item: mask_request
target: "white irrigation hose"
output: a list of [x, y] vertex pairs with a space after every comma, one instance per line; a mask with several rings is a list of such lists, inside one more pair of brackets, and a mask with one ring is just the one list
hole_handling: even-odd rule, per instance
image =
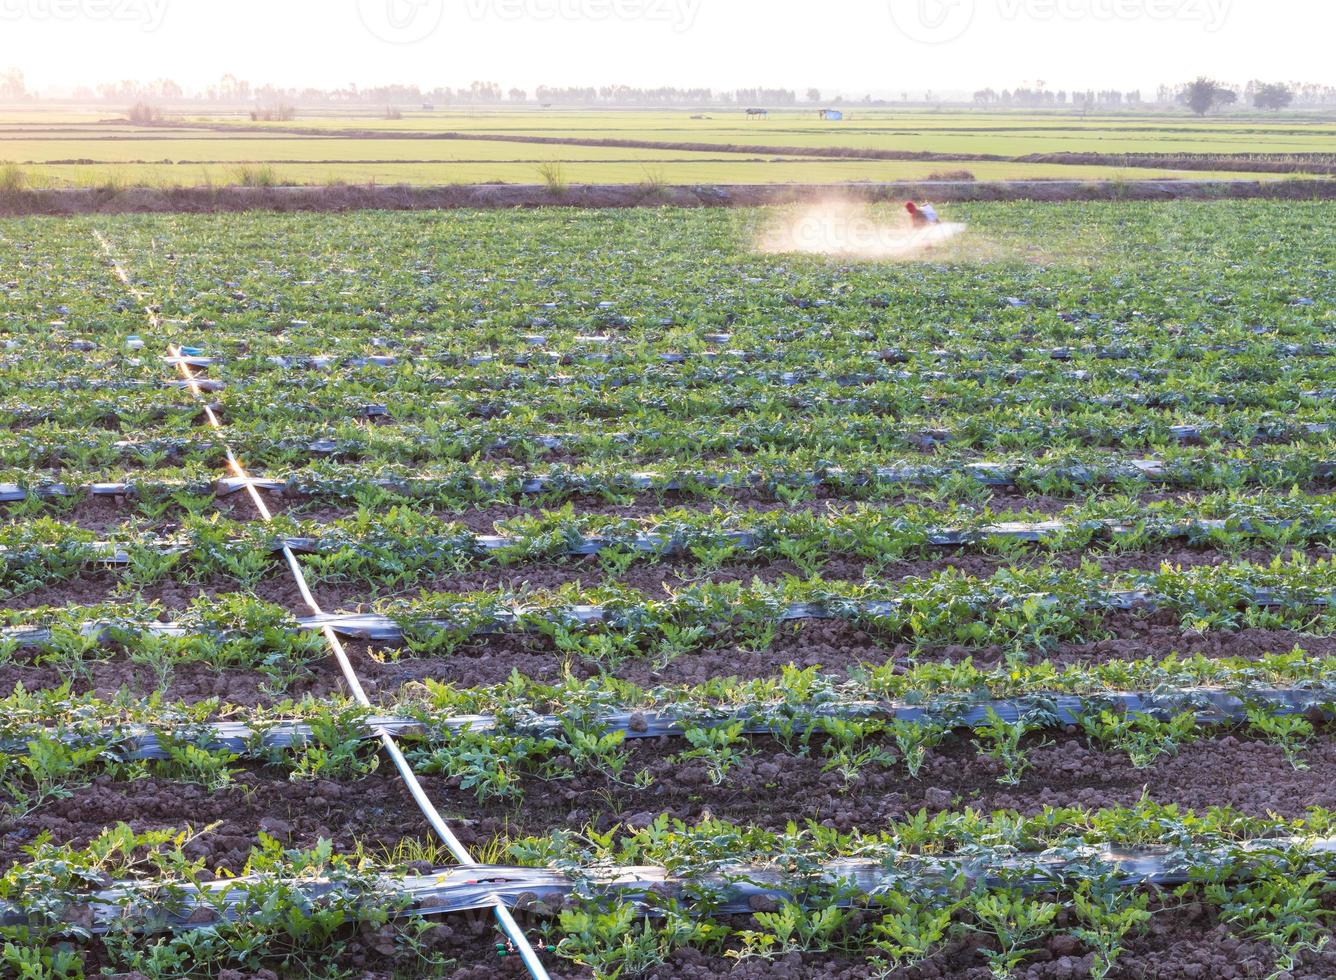
[[[415, 802], [434, 831], [461, 865], [475, 867], [479, 865], [448, 825], [426, 793], [391, 733], [378, 725], [372, 732], [381, 741]], [[534, 980], [550, 980], [549, 975], [530, 942], [499, 895], [493, 895], [492, 900], [497, 922], [512, 941]], [[371, 703], [338, 636], [329, 625], [322, 630], [329, 643], [351, 694], [363, 707], [371, 708]], [[194, 372], [177, 345], [168, 344], [170, 359], [175, 362], [192, 394], [202, 405], [209, 426], [221, 434], [223, 426], [205, 397]], [[245, 488], [264, 524], [272, 523], [273, 517], [250, 475], [225, 442], [223, 446], [229, 468]], [[95, 230], [94, 235], [122, 283], [143, 306], [151, 326], [160, 332], [162, 322], [145, 297], [133, 284], [101, 233]], [[310, 589], [302, 568], [293, 550], [285, 544], [282, 553], [302, 597], [314, 616], [324, 616], [323, 611]]]

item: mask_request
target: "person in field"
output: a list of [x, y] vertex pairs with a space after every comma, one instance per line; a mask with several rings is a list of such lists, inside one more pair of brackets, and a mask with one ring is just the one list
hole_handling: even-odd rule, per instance
[[906, 203], [905, 207], [909, 214], [914, 229], [926, 228], [940, 223], [939, 216], [931, 204], [918, 205], [912, 201]]

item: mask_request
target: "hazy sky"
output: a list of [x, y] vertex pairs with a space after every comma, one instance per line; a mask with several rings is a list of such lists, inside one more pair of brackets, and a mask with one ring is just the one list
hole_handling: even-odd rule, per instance
[[172, 77], [191, 88], [214, 82], [227, 71], [256, 82], [323, 86], [393, 82], [461, 86], [476, 78], [529, 88], [539, 84], [700, 85], [723, 89], [758, 84], [793, 88], [822, 87], [827, 95], [1008, 87], [1043, 79], [1051, 87], [1146, 88], [1207, 73], [1235, 83], [1254, 78], [1336, 83], [1331, 46], [1336, 36], [1336, 4], [1322, 0], [0, 0], [0, 68], [21, 67], [34, 87], [64, 87], [114, 79]]

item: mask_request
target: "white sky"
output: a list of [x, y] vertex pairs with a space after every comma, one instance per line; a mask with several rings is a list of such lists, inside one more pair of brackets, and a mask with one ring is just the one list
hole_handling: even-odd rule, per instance
[[803, 90], [816, 85], [828, 96], [1012, 87], [1042, 79], [1052, 88], [1143, 88], [1206, 74], [1237, 84], [1252, 78], [1336, 83], [1332, 44], [1336, 36], [1336, 4], [1322, 0], [0, 0], [0, 68], [20, 67], [34, 88], [61, 88], [116, 79], [172, 77], [189, 88], [203, 87], [228, 71], [254, 82], [322, 86], [400, 82], [460, 87], [477, 78], [530, 89], [541, 83], [706, 86], [722, 89], [758, 84]]

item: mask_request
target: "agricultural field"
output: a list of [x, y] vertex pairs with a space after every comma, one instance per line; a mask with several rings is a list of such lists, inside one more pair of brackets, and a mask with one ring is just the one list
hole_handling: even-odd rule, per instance
[[120, 184], [171, 187], [256, 182], [291, 184], [360, 183], [404, 184], [543, 183], [559, 163], [563, 181], [602, 184], [738, 184], [918, 180], [965, 173], [978, 180], [1054, 179], [1058, 180], [1276, 178], [1285, 174], [1328, 176], [1336, 171], [1336, 119], [1329, 114], [1235, 115], [1202, 121], [1162, 110], [1090, 117], [1077, 113], [849, 109], [845, 122], [827, 123], [805, 108], [777, 111], [764, 120], [746, 121], [739, 109], [651, 111], [501, 109], [303, 110], [290, 122], [253, 122], [246, 113], [197, 106], [170, 113], [160, 125], [131, 125], [118, 109], [55, 106], [0, 112], [0, 159], [22, 167], [33, 186], [74, 187]]
[[[1321, 203], [959, 205], [943, 216], [969, 228], [953, 241], [882, 263], [757, 249], [786, 211], [676, 210], [98, 216], [0, 221], [0, 977], [247, 977], [872, 978], [1332, 977], [1336, 886], [1336, 568], [1335, 206]], [[889, 208], [863, 219], [888, 234], [898, 218]]]

